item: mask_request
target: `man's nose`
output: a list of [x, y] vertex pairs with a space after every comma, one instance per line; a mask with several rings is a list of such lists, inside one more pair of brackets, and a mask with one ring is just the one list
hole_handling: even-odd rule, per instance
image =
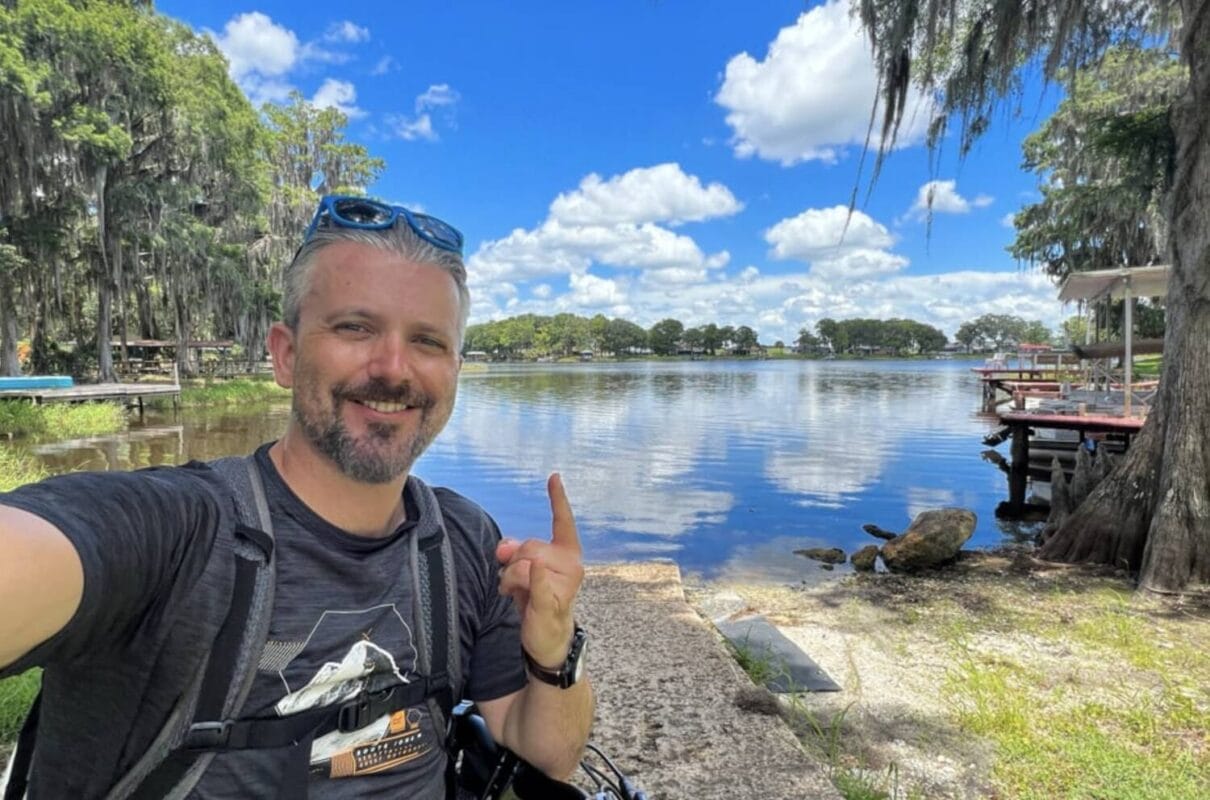
[[409, 344], [403, 337], [391, 336], [382, 336], [376, 342], [369, 367], [370, 377], [377, 378], [392, 384], [399, 384], [412, 376], [411, 350]]

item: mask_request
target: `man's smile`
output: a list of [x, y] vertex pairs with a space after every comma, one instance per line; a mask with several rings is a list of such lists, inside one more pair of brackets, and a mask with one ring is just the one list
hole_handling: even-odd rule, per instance
[[417, 407], [406, 403], [394, 402], [388, 402], [368, 400], [353, 400], [352, 402], [361, 405], [379, 413], [386, 414], [393, 414]]

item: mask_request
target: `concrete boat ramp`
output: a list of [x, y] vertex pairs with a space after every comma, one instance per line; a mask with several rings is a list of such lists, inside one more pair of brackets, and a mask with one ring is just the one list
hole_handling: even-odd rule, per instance
[[736, 693], [752, 684], [727, 651], [717, 630], [686, 603], [678, 568], [670, 562], [589, 566], [577, 606], [577, 616], [591, 635], [588, 666], [599, 699], [592, 740], [654, 800], [839, 800], [840, 796], [828, 779], [825, 765], [807, 754], [782, 719], [741, 709], [736, 703]]

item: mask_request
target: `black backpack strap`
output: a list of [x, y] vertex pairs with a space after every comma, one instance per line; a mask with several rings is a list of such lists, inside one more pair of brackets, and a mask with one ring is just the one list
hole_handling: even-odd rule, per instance
[[193, 752], [275, 748], [286, 747], [339, 730], [347, 733], [362, 729], [383, 716], [422, 704], [432, 691], [427, 681], [417, 680], [410, 683], [397, 685], [377, 692], [364, 692], [343, 704], [312, 709], [285, 717], [248, 718], [211, 723], [200, 723], [192, 725], [182, 745], [182, 749]]
[[418, 549], [421, 560], [420, 569], [427, 571], [426, 580], [431, 611], [427, 616], [429, 647], [429, 682], [433, 695], [441, 709], [445, 723], [449, 720], [455, 702], [453, 680], [450, 662], [450, 641], [454, 633], [451, 629], [451, 612], [449, 595], [445, 553], [446, 548], [445, 535], [437, 535], [421, 543]]
[[[272, 525], [263, 486], [254, 456], [219, 459], [210, 465], [224, 479], [234, 496], [241, 521], [236, 527], [232, 549], [235, 561], [234, 584], [228, 612], [213, 643], [195, 691], [183, 697], [180, 704], [193, 704], [192, 721], [184, 730], [184, 742], [219, 727], [244, 701], [251, 686], [272, 611], [274, 566]], [[187, 792], [211, 757], [205, 749], [189, 749], [176, 746], [160, 755], [156, 764], [139, 763], [115, 788], [110, 795], [139, 800], [156, 800]], [[147, 770], [142, 779], [137, 778], [140, 766]], [[156, 754], [150, 753], [144, 758], [154, 758]]]
[[40, 690], [28, 711], [17, 739], [16, 747], [9, 766], [10, 777], [3, 796], [3, 800], [22, 800], [26, 792], [32, 766], [34, 745], [39, 719], [42, 694]]

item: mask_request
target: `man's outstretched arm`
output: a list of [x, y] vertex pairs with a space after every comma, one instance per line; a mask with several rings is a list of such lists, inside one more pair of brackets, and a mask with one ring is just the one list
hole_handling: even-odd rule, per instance
[[[574, 634], [574, 603], [584, 575], [581, 547], [572, 511], [558, 474], [547, 480], [552, 512], [552, 536], [549, 542], [531, 539], [522, 543], [504, 539], [496, 550], [501, 565], [500, 592], [513, 598], [521, 617], [521, 640], [526, 652], [540, 666], [553, 671], [564, 665]], [[565, 778], [575, 770], [587, 741], [593, 718], [593, 695], [586, 676], [566, 690], [532, 678], [522, 691], [478, 704], [491, 733], [504, 746], [553, 777]]]
[[83, 568], [79, 554], [68, 538], [56, 527], [42, 518], [21, 509], [0, 505], [0, 607], [5, 610], [0, 616], [0, 669], [11, 664], [38, 645], [55, 635], [70, 621], [80, 604], [83, 592]]

